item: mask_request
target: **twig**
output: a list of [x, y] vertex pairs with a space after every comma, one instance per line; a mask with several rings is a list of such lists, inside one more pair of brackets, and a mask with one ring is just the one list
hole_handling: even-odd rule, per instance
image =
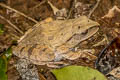
[[15, 68], [15, 64], [11, 65], [13, 66], [8, 67], [7, 71], [9, 71], [14, 68]]
[[108, 38], [106, 34], [103, 35], [105, 38], [108, 45], [110, 41], [109, 42]]
[[96, 46], [104, 45], [105, 41], [106, 41], [105, 37], [104, 39], [97, 43], [92, 46], [94, 47], [98, 47]]
[[22, 31], [13, 24], [8, 20], [4, 17], [0, 15], [0, 18], [4, 20], [8, 23], [18, 31], [22, 34], [24, 34]]
[[72, 6], [69, 11], [67, 18], [68, 20], [70, 18], [73, 10], [75, 6], [75, 3], [78, 1], [76, 0], [72, 0]]
[[10, 33], [12, 34], [9, 35], [14, 36], [12, 37], [16, 40], [20, 39], [20, 37], [15, 34]]
[[53, 11], [54, 15], [56, 15], [56, 13], [60, 10], [57, 8], [48, 0], [48, 4], [49, 4]]
[[43, 0], [42, 2], [32, 8], [33, 9], [34, 9], [40, 6], [46, 2], [46, 0]]
[[21, 15], [30, 20], [34, 22], [34, 23], [38, 23], [39, 22], [34, 19], [28, 16], [23, 13], [12, 8], [2, 3], [0, 3], [0, 7], [1, 6], [5, 8], [9, 9], [19, 14], [20, 15]]
[[88, 18], [92, 17], [91, 16], [98, 6], [101, 0], [97, 0], [97, 2], [95, 6], [93, 8], [88, 15]]

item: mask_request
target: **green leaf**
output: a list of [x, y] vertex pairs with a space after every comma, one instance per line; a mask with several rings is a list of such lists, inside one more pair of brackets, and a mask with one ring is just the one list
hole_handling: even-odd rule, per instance
[[6, 57], [8, 61], [11, 57], [12, 55], [12, 48], [11, 47], [7, 49], [4, 53], [4, 54]]
[[6, 60], [5, 56], [1, 56], [0, 59], [0, 80], [7, 80], [7, 74], [6, 76], [7, 68], [7, 58]]
[[0, 24], [0, 34], [3, 34], [4, 32], [3, 27], [5, 26], [2, 24]]
[[105, 76], [96, 70], [88, 67], [80, 66], [68, 66], [60, 69], [56, 69], [52, 70], [52, 72], [56, 77], [57, 80], [107, 80]]
[[0, 80], [7, 80], [7, 76], [5, 72], [4, 71], [0, 71]]
[[1, 55], [3, 56], [0, 56], [0, 80], [7, 80], [7, 73], [6, 75], [7, 70], [7, 66], [8, 62], [12, 55], [12, 50], [13, 49], [9, 48]]
[[0, 73], [2, 71], [6, 72], [7, 70], [7, 58], [6, 60], [5, 56], [1, 56], [0, 59]]

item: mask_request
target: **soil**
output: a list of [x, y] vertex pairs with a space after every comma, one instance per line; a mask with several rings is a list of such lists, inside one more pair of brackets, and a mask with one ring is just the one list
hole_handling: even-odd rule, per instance
[[[86, 48], [95, 49], [96, 51], [94, 55], [97, 57], [98, 55], [105, 46], [116, 37], [119, 35], [120, 27], [120, 13], [118, 12], [116, 12], [114, 17], [112, 18], [102, 18], [104, 15], [108, 13], [109, 9], [110, 9], [115, 5], [119, 7], [120, 7], [120, 0], [101, 0], [96, 10], [95, 10], [90, 18], [93, 20], [98, 21], [96, 22], [100, 23], [100, 28], [99, 32], [89, 39], [80, 43], [79, 48]], [[1, 36], [0, 34], [0, 52], [2, 52], [10, 46], [14, 40], [18, 40], [22, 35], [36, 23], [32, 21], [24, 17], [25, 16], [18, 15], [14, 12], [5, 8], [5, 7], [0, 6], [0, 16], [2, 16], [7, 20], [2, 20], [4, 19], [0, 18], [0, 24], [4, 24], [4, 32]], [[46, 0], [4, 0], [0, 2], [1, 3], [3, 3], [19, 11], [36, 20], [37, 21], [41, 21], [49, 17], [55, 18], [54, 17], [54, 15], [52, 9], [45, 1]], [[8, 80], [21, 80], [21, 78], [14, 66], [16, 61], [19, 58], [17, 57], [13, 55], [13, 56], [9, 62], [8, 67], [8, 73], [7, 71], [8, 76]], [[45, 66], [38, 66], [36, 65], [38, 69], [41, 80], [55, 80], [54, 76], [52, 75], [50, 71], [52, 69]], [[69, 10], [71, 10], [72, 6], [74, 0], [49, 0], [53, 5], [59, 9], [65, 8]], [[88, 66], [94, 68], [94, 65], [95, 59], [88, 60], [87, 58], [81, 58], [73, 61], [69, 61], [71, 65], [73, 64], [77, 65]], [[91, 6], [89, 7], [90, 11], [95, 5], [97, 1], [98, 0], [78, 0], [76, 1], [83, 3], [84, 5], [86, 4], [90, 4]], [[8, 20], [20, 29], [23, 32], [21, 32], [18, 30], [17, 30], [7, 22], [5, 21]], [[108, 41], [106, 41], [103, 43], [97, 46], [92, 46], [103, 40], [106, 37]], [[71, 17], [72, 19], [72, 14]]]

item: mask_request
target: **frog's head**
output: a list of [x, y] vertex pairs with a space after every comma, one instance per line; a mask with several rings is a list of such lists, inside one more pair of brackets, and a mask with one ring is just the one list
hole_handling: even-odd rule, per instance
[[58, 31], [57, 31], [55, 35], [54, 33], [54, 39], [50, 41], [50, 43], [54, 48], [55, 46], [55, 48], [60, 46], [60, 45], [68, 43], [67, 45], [70, 47], [72, 47], [77, 44], [84, 40], [88, 39], [90, 37], [94, 35], [92, 34], [94, 34], [98, 31], [99, 27], [97, 26], [100, 25], [96, 22], [89, 19], [85, 16], [81, 16], [78, 18], [74, 19], [70, 19], [65, 21], [61, 24], [58, 26]]
[[75, 33], [76, 32], [75, 34], [79, 34], [79, 40], [80, 42], [86, 39], [87, 39], [96, 33], [99, 29], [98, 25], [99, 27], [99, 23], [96, 22], [91, 20], [85, 16], [82, 16], [74, 20], [73, 25], [75, 29], [76, 27], [75, 31], [76, 29]]
[[[99, 24], [99, 23], [96, 22], [89, 19], [85, 16], [81, 16], [81, 17], [71, 20], [68, 21], [70, 21], [69, 23], [69, 27], [65, 26], [68, 28], [60, 32], [66, 31], [64, 32], [66, 32], [63, 37], [62, 35], [57, 41], [59, 40], [59, 42], [63, 40], [65, 41], [63, 45], [59, 46], [56, 50], [55, 55], [55, 60], [61, 59], [63, 57], [68, 59], [72, 58], [70, 59], [77, 59], [79, 55], [80, 54], [75, 55], [74, 52], [71, 52], [71, 48], [72, 49], [76, 46], [81, 42], [91, 37], [92, 36], [98, 31], [99, 27], [98, 28]], [[68, 25], [67, 22], [66, 24]]]

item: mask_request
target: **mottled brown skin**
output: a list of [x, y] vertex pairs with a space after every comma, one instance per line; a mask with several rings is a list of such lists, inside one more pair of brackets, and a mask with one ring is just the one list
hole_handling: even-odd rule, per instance
[[[82, 16], [79, 18], [67, 20], [56, 20], [52, 22], [48, 23], [44, 23], [39, 26], [34, 27], [34, 28], [29, 30], [22, 39], [19, 43], [17, 47], [13, 47], [13, 53], [18, 56], [18, 57], [27, 59], [31, 61], [36, 64], [40, 65], [48, 63], [52, 61], [52, 62], [57, 58], [56, 55], [59, 55], [58, 58], [59, 56], [66, 57], [64, 56], [68, 57], [73, 54], [74, 54], [74, 52], [70, 52], [71, 48], [73, 48], [78, 44], [83, 41], [89, 38], [95, 34], [98, 30], [100, 28], [96, 27], [99, 25], [98, 23], [91, 20], [84, 16]], [[74, 57], [73, 55], [72, 57]], [[76, 55], [75, 57], [77, 57]], [[62, 55], [63, 54], [65, 55]]]

